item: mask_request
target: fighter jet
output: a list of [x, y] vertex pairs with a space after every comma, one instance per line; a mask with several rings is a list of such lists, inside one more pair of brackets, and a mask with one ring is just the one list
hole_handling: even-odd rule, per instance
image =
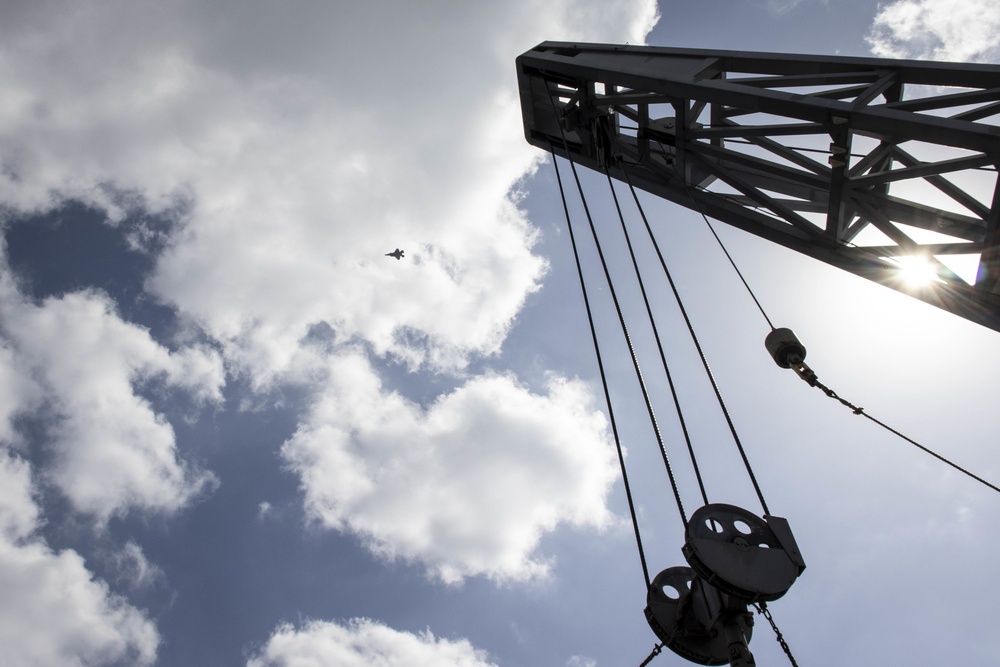
[[394, 257], [398, 260], [402, 259], [404, 255], [404, 251], [401, 250], [397, 248], [394, 252], [388, 253], [386, 253], [386, 256]]

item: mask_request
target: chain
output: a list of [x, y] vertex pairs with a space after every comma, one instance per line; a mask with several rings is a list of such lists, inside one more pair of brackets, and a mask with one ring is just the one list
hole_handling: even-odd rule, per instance
[[752, 603], [759, 614], [763, 615], [770, 624], [776, 636], [776, 640], [780, 645], [790, 661], [792, 667], [798, 667], [796, 662], [787, 643], [784, 639], [782, 634], [778, 628], [765, 602], [761, 602], [760, 604]]
[[653, 659], [661, 653], [664, 646], [664, 644], [660, 644], [656, 645], [650, 654], [638, 667], [645, 667], [651, 663]]

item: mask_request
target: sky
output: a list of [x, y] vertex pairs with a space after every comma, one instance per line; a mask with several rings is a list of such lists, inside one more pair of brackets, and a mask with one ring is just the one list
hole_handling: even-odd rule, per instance
[[[287, 667], [377, 665], [609, 667], [641, 663], [657, 641], [643, 618], [645, 590], [552, 163], [523, 139], [513, 59], [544, 40], [989, 62], [1000, 62], [1000, 3], [996, 0], [574, 0], [408, 3], [7, 0], [0, 13], [0, 528], [0, 664], [18, 666], [118, 665]], [[768, 328], [696, 212], [646, 198], [647, 208], [773, 514], [788, 518], [808, 567], [771, 610], [800, 665], [989, 664], [1000, 649], [994, 629], [1000, 497], [871, 424], [773, 364], [762, 346]], [[718, 223], [716, 228], [775, 324], [795, 330], [822, 382], [875, 416], [996, 484], [997, 333]], [[653, 572], [682, 563], [683, 531], [606, 297], [598, 290], [599, 324], [647, 555]], [[678, 327], [666, 343], [712, 501], [760, 510], [693, 350]], [[762, 618], [750, 646], [761, 666], [787, 662]], [[653, 384], [668, 447], [681, 462], [679, 431], [662, 386]], [[699, 504], [692, 471], [677, 463], [687, 506]], [[605, 187], [594, 203], [598, 219], [613, 224]], [[652, 664], [684, 664], [667, 651]]]

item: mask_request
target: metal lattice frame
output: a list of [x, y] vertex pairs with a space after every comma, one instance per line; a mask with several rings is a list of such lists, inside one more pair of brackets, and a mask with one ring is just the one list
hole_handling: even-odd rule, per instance
[[[906, 257], [927, 256], [937, 270], [938, 280], [930, 289], [908, 290], [909, 294], [1000, 332], [1000, 193], [997, 186], [1000, 143], [1000, 66], [875, 59], [545, 42], [516, 59], [526, 138], [530, 143], [622, 180], [622, 167], [637, 187], [876, 282], [907, 292], [896, 270]], [[958, 255], [978, 262], [978, 275], [964, 280], [948, 267]]]

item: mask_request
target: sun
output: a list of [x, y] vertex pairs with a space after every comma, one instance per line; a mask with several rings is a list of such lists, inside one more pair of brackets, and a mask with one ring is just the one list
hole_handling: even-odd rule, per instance
[[913, 289], [922, 289], [930, 287], [932, 284], [942, 282], [938, 274], [938, 270], [934, 263], [929, 258], [919, 255], [912, 256], [899, 256], [894, 258], [894, 262], [897, 266], [897, 276], [904, 286]]

